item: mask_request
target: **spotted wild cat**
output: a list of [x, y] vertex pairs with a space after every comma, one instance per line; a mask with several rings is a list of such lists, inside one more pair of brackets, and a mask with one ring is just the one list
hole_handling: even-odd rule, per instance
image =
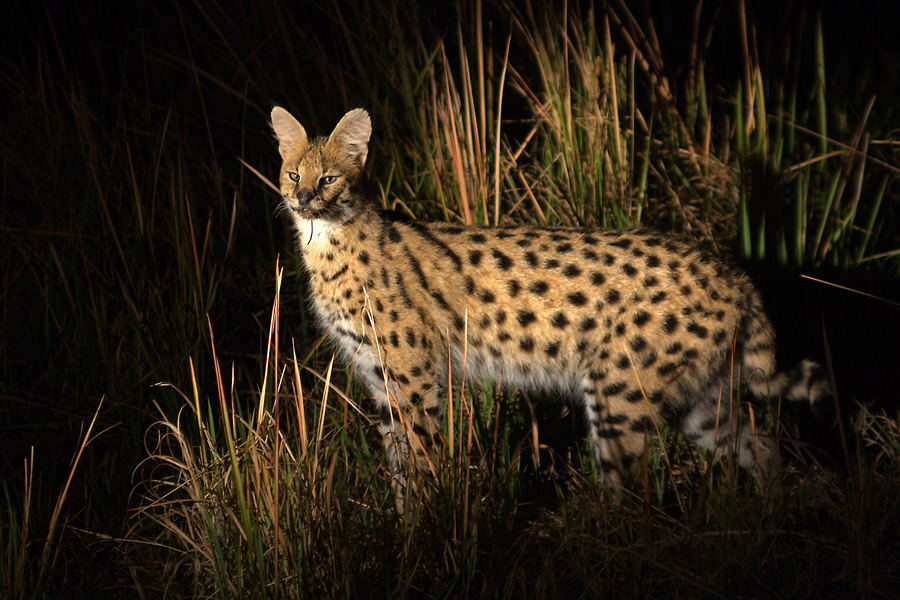
[[279, 182], [285, 211], [292, 219], [309, 282], [311, 304], [320, 324], [372, 394], [381, 414], [380, 429], [399, 491], [398, 508], [403, 511], [406, 469], [411, 454], [417, 467], [428, 465], [440, 443], [448, 374], [497, 381], [521, 389], [562, 392], [575, 398], [584, 411], [594, 452], [606, 488], [614, 493], [634, 479], [644, 448], [644, 435], [656, 433], [658, 422], [668, 422], [702, 446], [721, 452], [736, 452], [741, 465], [765, 481], [775, 465], [772, 441], [754, 434], [744, 416], [730, 408], [733, 391], [742, 385], [755, 395], [816, 402], [829, 393], [819, 366], [806, 360], [789, 372], [775, 371], [775, 333], [763, 310], [759, 295], [745, 275], [687, 241], [648, 230], [571, 229], [522, 226], [491, 228], [400, 220], [380, 210], [369, 193], [364, 169], [371, 130], [370, 116], [361, 108], [346, 113], [329, 137], [309, 138], [298, 120], [278, 106], [270, 115], [283, 161]]

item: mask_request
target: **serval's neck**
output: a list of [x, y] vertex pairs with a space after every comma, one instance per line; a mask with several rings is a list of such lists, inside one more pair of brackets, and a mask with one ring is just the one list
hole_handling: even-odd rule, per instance
[[353, 216], [343, 222], [336, 222], [316, 219], [310, 220], [304, 219], [295, 214], [294, 221], [298, 244], [302, 254], [306, 257], [311, 258], [321, 255], [332, 254], [341, 250], [347, 251], [360, 243], [373, 239], [377, 240], [381, 226], [381, 217], [378, 210], [371, 206], [361, 205], [354, 212]]

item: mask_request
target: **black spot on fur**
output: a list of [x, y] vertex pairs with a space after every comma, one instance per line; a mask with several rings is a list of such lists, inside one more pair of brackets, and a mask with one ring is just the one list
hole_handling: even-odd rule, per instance
[[[619, 429], [609, 428], [598, 428], [596, 431], [597, 436], [601, 438], [608, 439], [615, 439], [620, 437], [624, 435], [624, 432]], [[620, 461], [624, 457], [620, 457]]]
[[516, 316], [518, 323], [524, 327], [527, 327], [538, 319], [532, 311], [518, 310]]
[[474, 292], [475, 285], [472, 277], [468, 276], [464, 278], [464, 287], [463, 289], [465, 294], [470, 295]]
[[538, 295], [542, 295], [546, 292], [549, 287], [547, 283], [543, 281], [536, 281], [531, 284], [528, 289], [531, 293]]
[[669, 362], [668, 363], [664, 363], [657, 368], [657, 373], [662, 376], [668, 375], [674, 372], [679, 367], [679, 363]]
[[508, 270], [512, 267], [513, 263], [512, 259], [511, 259], [496, 248], [492, 248], [491, 253], [496, 262], [497, 267], [504, 271]]
[[606, 378], [607, 374], [606, 369], [593, 369], [595, 370], [590, 370], [588, 376], [593, 381], [600, 381]]
[[628, 421], [628, 416], [620, 413], [621, 414], [608, 414], [602, 419], [603, 423], [614, 425], [620, 425]]
[[563, 275], [569, 278], [574, 278], [580, 275], [582, 271], [577, 266], [573, 264], [569, 264], [562, 271]]
[[625, 400], [631, 403], [635, 403], [644, 399], [644, 395], [640, 388], [633, 388], [624, 394]]
[[697, 337], [701, 339], [705, 339], [708, 334], [708, 329], [704, 326], [700, 325], [695, 322], [690, 322], [686, 328], [687, 331], [693, 334]]
[[435, 290], [430, 293], [431, 297], [434, 298], [440, 308], [446, 311], [452, 311], [449, 305], [440, 292]]
[[625, 390], [627, 386], [626, 382], [618, 381], [604, 386], [601, 392], [604, 396], [613, 396], [619, 394]]
[[552, 325], [557, 328], [564, 329], [569, 323], [569, 319], [561, 312], [557, 312], [551, 320]]
[[651, 417], [648, 416], [644, 416], [635, 420], [629, 425], [629, 429], [633, 432], [637, 433], [650, 432], [655, 432], [656, 428]]
[[664, 317], [663, 322], [663, 329], [667, 334], [671, 334], [677, 329], [678, 325], [678, 320], [673, 314], [669, 313]]
[[567, 295], [568, 302], [576, 306], [582, 306], [586, 304], [588, 300], [586, 296], [581, 292], [576, 292], [571, 294]]

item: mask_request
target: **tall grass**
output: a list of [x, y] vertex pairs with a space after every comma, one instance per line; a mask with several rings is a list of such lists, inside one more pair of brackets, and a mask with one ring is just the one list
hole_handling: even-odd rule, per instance
[[[366, 106], [376, 126], [370, 163], [383, 205], [417, 217], [483, 224], [653, 226], [685, 233], [753, 261], [793, 268], [881, 272], [895, 279], [900, 271], [896, 217], [897, 146], [879, 117], [895, 109], [896, 98], [868, 98], [854, 107], [834, 84], [820, 20], [782, 41], [787, 71], [766, 68], [753, 15], [740, 3], [731, 35], [742, 65], [737, 76], [714, 79], [710, 41], [724, 25], [698, 9], [684, 76], [672, 72], [654, 21], [619, 1], [597, 8], [478, 1], [422, 8], [399, 2], [294, 7], [211, 3], [167, 9], [154, 3], [115, 15], [129, 35], [104, 36], [91, 29], [88, 12], [66, 24], [48, 12], [33, 58], [2, 63], [2, 299], [0, 303], [0, 429], [4, 434], [4, 494], [0, 508], [0, 595], [21, 598], [59, 595], [143, 597], [411, 597], [744, 596], [804, 597], [850, 593], [888, 597], [898, 572], [886, 559], [897, 530], [896, 415], [865, 409], [835, 459], [789, 443], [787, 489], [774, 500], [757, 495], [742, 475], [667, 432], [649, 454], [642, 497], [617, 508], [604, 503], [569, 410], [486, 387], [454, 389], [442, 460], [412, 523], [393, 515], [390, 482], [367, 410], [369, 406], [307, 321], [291, 234], [272, 214], [276, 201], [264, 176], [277, 171], [277, 156], [264, 120], [272, 103], [289, 106], [312, 132], [326, 132], [347, 108]], [[80, 447], [76, 465], [58, 459]]]
[[535, 121], [535, 140], [533, 153], [523, 163], [522, 183], [531, 198], [539, 195], [546, 208], [534, 207], [544, 220], [550, 212], [553, 224], [619, 227], [632, 227], [640, 224], [647, 186], [647, 164], [640, 165], [634, 149], [635, 107], [628, 91], [632, 84], [622, 61], [617, 61], [609, 34], [609, 19], [590, 10], [583, 17], [576, 13], [563, 12], [559, 17], [551, 13], [535, 13], [528, 4], [523, 15], [515, 15], [512, 30], [521, 37], [530, 59], [522, 68], [537, 74], [536, 83], [530, 83], [518, 68], [513, 68], [515, 90], [526, 100], [530, 114]]
[[[4, 520], [0, 521], [0, 546], [3, 558], [3, 567], [0, 571], [0, 588], [8, 598], [12, 599], [43, 597], [48, 588], [47, 582], [50, 575], [58, 565], [62, 545], [59, 539], [67, 530], [62, 522], [63, 510], [74, 478], [85, 450], [94, 438], [92, 434], [103, 402], [102, 398], [94, 416], [80, 440], [70, 463], [66, 480], [57, 493], [45, 531], [35, 531], [45, 524], [35, 522], [34, 515], [41, 512], [44, 497], [35, 497], [35, 460], [46, 460], [54, 458], [46, 456], [36, 457], [33, 445], [23, 465], [21, 497], [8, 481], [3, 482], [4, 502], [3, 509]], [[78, 580], [79, 574], [72, 579]]]
[[[790, 493], [774, 497], [758, 494], [736, 465], [716, 460], [667, 432], [645, 464], [643, 497], [614, 507], [603, 498], [587, 452], [574, 448], [574, 460], [548, 450], [522, 401], [496, 402], [487, 391], [451, 389], [444, 445], [433, 473], [413, 473], [428, 498], [413, 497], [405, 516], [394, 513], [391, 480], [372, 423], [349, 390], [336, 384], [333, 358], [323, 374], [313, 370], [296, 353], [296, 340], [280, 336], [280, 291], [284, 272], [278, 267], [261, 388], [247, 395], [236, 390], [212, 349], [218, 394], [206, 405], [196, 384], [183, 396], [183, 409], [172, 418], [164, 414], [148, 435], [151, 449], [138, 517], [144, 531], [157, 531], [158, 542], [169, 548], [164, 580], [183, 585], [194, 594], [225, 598], [388, 597], [560, 597], [609, 595], [698, 596], [751, 593], [804, 598], [822, 592], [823, 565], [833, 564], [842, 569], [838, 595], [848, 593], [860, 579], [874, 582], [872, 569], [894, 569], [872, 549], [889, 542], [900, 506], [895, 500], [873, 507], [872, 498], [896, 493], [896, 463], [848, 450], [852, 477], [846, 481], [820, 465], [809, 451], [797, 446]], [[896, 420], [868, 413], [859, 428], [863, 442], [890, 457], [897, 453]], [[542, 488], [548, 496], [532, 507], [522, 498]], [[540, 471], [541, 456], [557, 465]], [[582, 476], [567, 463], [582, 462]]]

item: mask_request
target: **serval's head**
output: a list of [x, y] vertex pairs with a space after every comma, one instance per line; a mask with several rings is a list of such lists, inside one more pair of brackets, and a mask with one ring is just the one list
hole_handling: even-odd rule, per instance
[[271, 113], [272, 125], [283, 161], [280, 176], [280, 189], [283, 200], [283, 209], [290, 213], [299, 232], [303, 226], [302, 221], [318, 221], [328, 225], [341, 224], [353, 218], [365, 201], [365, 166], [371, 129], [370, 117], [364, 109], [355, 109], [346, 113], [329, 136], [310, 139], [300, 122], [282, 107], [274, 107]]

